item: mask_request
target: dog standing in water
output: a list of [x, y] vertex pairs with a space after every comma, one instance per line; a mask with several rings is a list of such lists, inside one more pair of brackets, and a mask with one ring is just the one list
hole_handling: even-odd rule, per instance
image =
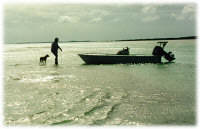
[[40, 64], [46, 64], [46, 61], [49, 56], [48, 53], [46, 56], [42, 57], [40, 57]]

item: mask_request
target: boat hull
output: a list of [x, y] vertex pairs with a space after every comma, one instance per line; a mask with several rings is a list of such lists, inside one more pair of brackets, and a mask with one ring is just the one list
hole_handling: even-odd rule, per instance
[[137, 55], [124, 55], [108, 54], [78, 54], [81, 58], [86, 64], [126, 64], [131, 63], [135, 64], [142, 63], [161, 63], [161, 56], [153, 56]]

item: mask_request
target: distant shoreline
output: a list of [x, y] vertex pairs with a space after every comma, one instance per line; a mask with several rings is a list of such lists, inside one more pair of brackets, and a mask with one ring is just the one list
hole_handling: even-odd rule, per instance
[[[96, 41], [85, 40], [81, 41], [82, 40], [78, 41], [58, 41], [61, 43], [77, 42], [116, 42], [131, 41], [146, 41], [161, 40], [184, 40], [197, 39], [197, 36], [188, 36], [186, 37], [182, 37], [168, 38], [151, 38], [137, 39], [132, 39], [118, 40], [114, 40]], [[48, 41], [46, 42], [22, 42], [8, 43], [4, 43], [7, 44], [20, 44], [35, 43], [50, 43], [53, 41]]]
[[117, 41], [145, 41], [158, 40], [182, 40], [193, 39], [197, 39], [197, 37], [195, 36], [187, 36], [189, 37], [184, 37], [170, 38], [152, 38], [140, 39], [136, 39], [122, 40], [114, 40]]

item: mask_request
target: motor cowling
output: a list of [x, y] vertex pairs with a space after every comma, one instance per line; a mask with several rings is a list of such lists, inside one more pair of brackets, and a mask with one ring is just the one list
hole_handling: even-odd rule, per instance
[[156, 46], [153, 50], [152, 54], [156, 56], [161, 56], [165, 55], [166, 52], [164, 51], [162, 47], [158, 46]]

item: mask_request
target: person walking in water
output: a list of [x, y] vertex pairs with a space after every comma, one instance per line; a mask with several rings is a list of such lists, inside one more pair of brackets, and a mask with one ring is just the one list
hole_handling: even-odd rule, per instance
[[62, 50], [58, 44], [59, 39], [56, 37], [54, 41], [51, 45], [51, 52], [54, 54], [55, 58], [55, 64], [58, 65], [58, 50], [59, 48], [62, 52]]

